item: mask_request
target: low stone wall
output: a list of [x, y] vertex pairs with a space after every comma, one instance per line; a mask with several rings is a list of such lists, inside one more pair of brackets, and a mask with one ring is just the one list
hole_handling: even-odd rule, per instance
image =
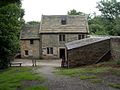
[[[83, 65], [87, 65], [91, 64], [96, 63], [96, 61], [100, 59], [100, 57], [106, 53], [106, 52], [110, 51], [110, 39], [106, 39], [108, 40], [105, 40], [97, 42], [90, 44], [80, 47], [68, 50], [67, 52], [68, 56], [67, 54], [68, 63], [69, 67], [75, 67]], [[111, 56], [109, 53], [107, 56], [107, 58], [108, 60]], [[106, 59], [105, 57], [104, 59]]]
[[111, 55], [113, 60], [117, 60], [120, 59], [120, 36], [114, 36], [112, 37], [111, 38]]

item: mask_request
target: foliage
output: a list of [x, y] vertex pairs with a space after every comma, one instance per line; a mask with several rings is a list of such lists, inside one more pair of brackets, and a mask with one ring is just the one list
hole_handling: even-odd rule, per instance
[[32, 68], [20, 67], [17, 68], [17, 67], [13, 68], [10, 68], [6, 70], [2, 71], [0, 71], [1, 75], [0, 73], [0, 90], [16, 90], [18, 86], [19, 88], [21, 88], [19, 87], [24, 88], [22, 87], [27, 88], [29, 87], [24, 86], [22, 82], [25, 81], [30, 81], [34, 80], [35, 82], [35, 80], [41, 82], [45, 81], [44, 80], [44, 78], [40, 76], [38, 76], [38, 74], [32, 72]]
[[74, 9], [69, 11], [68, 10], [68, 15], [84, 15], [86, 14], [82, 12], [78, 12]]
[[120, 65], [120, 59], [118, 60], [117, 61], [117, 65]]
[[25, 24], [27, 24], [32, 25], [41, 23], [37, 21], [30, 21]]
[[4, 68], [8, 67], [8, 65], [10, 61], [13, 57], [16, 52], [18, 51], [19, 47], [19, 35], [21, 28], [22, 25], [24, 21], [22, 18], [24, 14], [24, 10], [22, 8], [21, 10], [21, 5], [19, 0], [2, 0], [4, 1], [0, 1], [0, 69], [4, 69]]
[[89, 20], [89, 25], [91, 34], [106, 35], [120, 35], [120, 28], [119, 30], [120, 26], [120, 2], [118, 2], [115, 0], [101, 0], [101, 1], [96, 4], [98, 4], [97, 7], [101, 13], [101, 15], [99, 16], [93, 16], [95, 17]]
[[107, 35], [108, 34], [106, 30], [105, 32], [104, 22], [105, 23], [103, 18], [100, 17], [102, 16], [95, 16], [93, 19], [89, 20], [89, 25], [90, 33], [92, 34], [103, 35]]
[[3, 6], [5, 6], [12, 3], [12, 4], [16, 4], [21, 5], [21, 0], [0, 0], [0, 7]]
[[101, 11], [103, 17], [111, 21], [115, 19], [120, 16], [120, 2], [118, 2], [115, 0], [101, 0], [98, 4], [97, 9], [98, 7], [99, 11]]

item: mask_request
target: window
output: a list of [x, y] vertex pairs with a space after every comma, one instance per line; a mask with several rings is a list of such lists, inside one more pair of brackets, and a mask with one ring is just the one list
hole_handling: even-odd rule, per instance
[[53, 48], [52, 47], [48, 47], [47, 50], [47, 54], [53, 54]]
[[66, 18], [63, 18], [61, 21], [62, 26], [63, 25], [66, 25]]
[[34, 44], [33, 40], [31, 38], [30, 43], [30, 44]]
[[84, 34], [80, 34], [79, 36], [78, 34], [78, 40], [86, 38], [85, 37], [85, 35]]
[[28, 55], [28, 50], [25, 50], [25, 55]]
[[66, 35], [63, 34], [59, 35], [59, 41], [65, 41], [65, 36]]

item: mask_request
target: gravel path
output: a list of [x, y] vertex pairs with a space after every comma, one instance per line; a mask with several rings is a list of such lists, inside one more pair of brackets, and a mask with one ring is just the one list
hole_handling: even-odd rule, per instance
[[88, 82], [85, 80], [80, 80], [79, 77], [72, 77], [72, 78], [65, 76], [56, 75], [53, 73], [55, 69], [56, 66], [51, 64], [50, 65], [46, 65], [40, 64], [43, 66], [41, 67], [36, 69], [37, 72], [40, 73], [38, 72], [42, 73], [43, 76], [47, 79], [45, 83], [42, 84], [46, 86], [50, 89], [48, 90], [119, 90], [117, 89], [116, 89], [106, 86], [102, 84], [93, 84], [89, 82]]

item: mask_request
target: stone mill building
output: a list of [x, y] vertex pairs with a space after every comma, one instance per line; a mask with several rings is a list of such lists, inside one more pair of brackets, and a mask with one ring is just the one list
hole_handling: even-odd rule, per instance
[[42, 15], [41, 19], [41, 23], [38, 25], [25, 26], [24, 28], [21, 32], [21, 43], [20, 41], [21, 47], [21, 57], [24, 58], [28, 58], [32, 55], [35, 58], [46, 58], [44, 59], [59, 58], [66, 57], [66, 52], [65, 43], [67, 43], [73, 41], [82, 39], [87, 37], [87, 36], [89, 32], [87, 18], [86, 16], [78, 15]]

